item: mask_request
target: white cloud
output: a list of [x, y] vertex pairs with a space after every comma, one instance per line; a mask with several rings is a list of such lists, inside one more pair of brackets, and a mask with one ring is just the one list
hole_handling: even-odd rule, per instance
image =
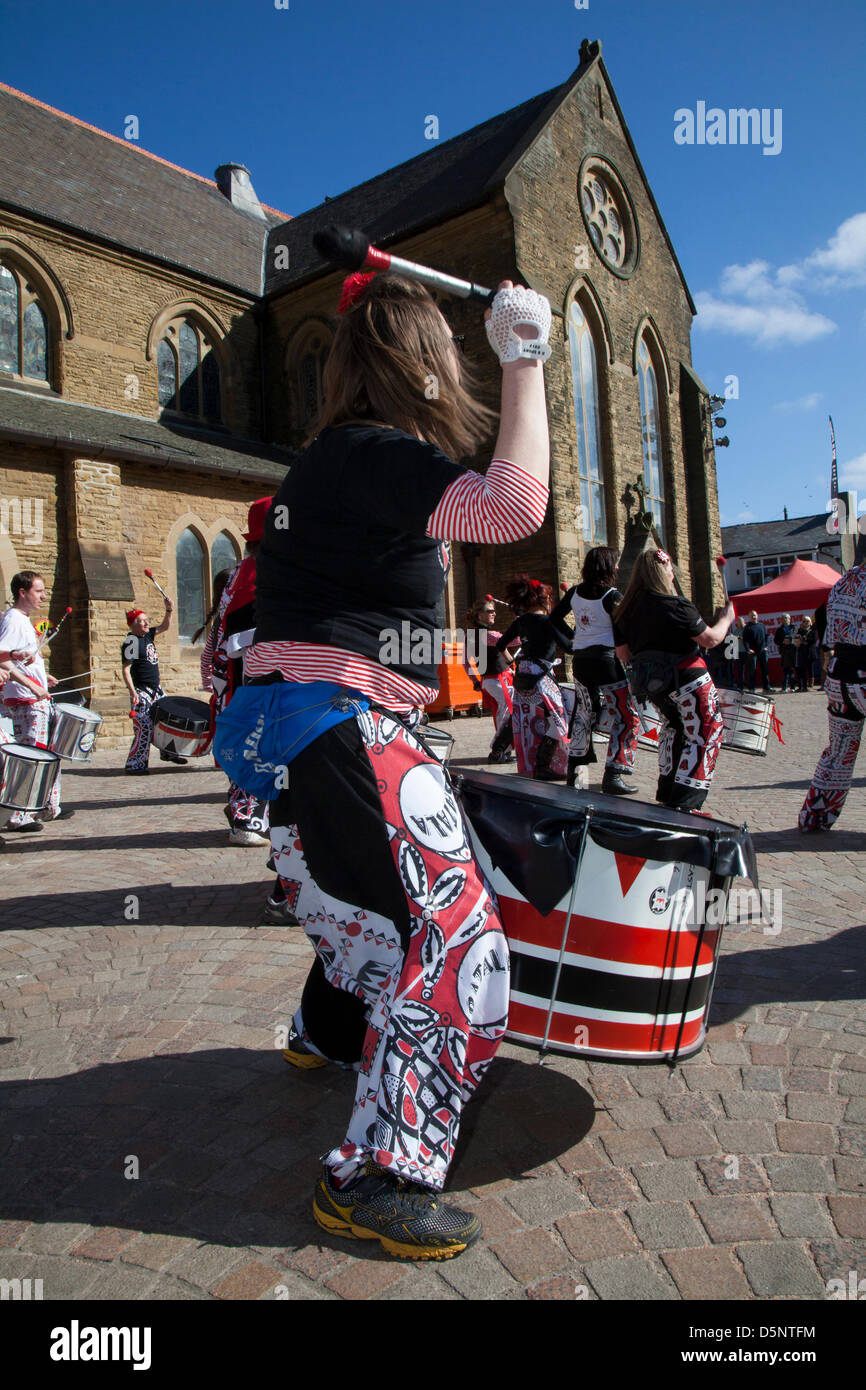
[[768, 261], [756, 259], [745, 265], [733, 264], [724, 268], [720, 278], [718, 295], [705, 291], [696, 295], [697, 327], [751, 338], [755, 346], [770, 348], [785, 344], [800, 345], [823, 338], [837, 329], [832, 320], [810, 308], [804, 298], [805, 293], [866, 285], [866, 216], [865, 212], [856, 214], [842, 222], [825, 244], [798, 262], [775, 267]]
[[857, 490], [858, 492], [866, 492], [866, 451], [864, 453], [846, 462], [839, 470], [839, 485], [845, 489]]
[[830, 238], [826, 246], [814, 252], [803, 261], [802, 270], [805, 276], [816, 281], [817, 287], [826, 288], [866, 285], [866, 212], [855, 215], [845, 220]]
[[750, 510], [746, 509], [746, 510], [739, 512], [736, 517], [736, 521], [739, 523], [744, 523], [753, 521], [756, 519], [754, 513]]
[[772, 409], [777, 412], [790, 413], [814, 410], [822, 399], [822, 393], [814, 392], [793, 400], [779, 402], [773, 405]]
[[[752, 302], [747, 304], [727, 302], [705, 292], [694, 296], [698, 314], [696, 322], [698, 328], [721, 331], [751, 338], [756, 346], [774, 347], [786, 344], [799, 345], [816, 340], [836, 331], [836, 324], [823, 315], [810, 311], [798, 296], [787, 290], [768, 287], [762, 300], [754, 298], [758, 293], [757, 282], [752, 282], [747, 295]], [[744, 271], [749, 267], [728, 267], [726, 271]]]

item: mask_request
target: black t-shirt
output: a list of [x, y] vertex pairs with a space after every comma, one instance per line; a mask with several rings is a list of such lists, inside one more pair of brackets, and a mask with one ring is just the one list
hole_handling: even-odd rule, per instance
[[130, 665], [132, 682], [136, 689], [158, 689], [160, 682], [157, 650], [155, 644], [156, 629], [151, 627], [145, 636], [138, 636], [130, 632], [121, 645], [122, 662]]
[[701, 650], [693, 639], [706, 629], [706, 624], [695, 606], [682, 596], [644, 590], [636, 598], [625, 618], [625, 623], [614, 623], [614, 634], [616, 645], [628, 645], [633, 655], [646, 650], [663, 651], [682, 656], [697, 657]]
[[556, 654], [558, 642], [556, 630], [547, 615], [528, 613], [518, 617], [498, 641], [495, 648], [501, 652], [518, 637], [522, 643], [518, 658], [523, 660], [552, 662]]
[[324, 430], [289, 471], [270, 508], [256, 562], [256, 642], [295, 641], [342, 648], [380, 662], [407, 678], [435, 688], [438, 657], [432, 637], [447, 572], [447, 547], [425, 534], [428, 520], [448, 486], [465, 471], [435, 446], [404, 433], [376, 426], [354, 425]]

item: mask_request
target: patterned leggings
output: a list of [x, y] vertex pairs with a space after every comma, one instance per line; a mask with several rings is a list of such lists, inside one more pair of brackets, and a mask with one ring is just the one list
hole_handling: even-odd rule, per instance
[[569, 757], [577, 766], [596, 762], [592, 739], [593, 730], [597, 727], [604, 707], [609, 719], [609, 741], [605, 766], [610, 770], [630, 770], [634, 768], [638, 737], [639, 721], [621, 663], [613, 658], [574, 658], [575, 703], [571, 721]]
[[152, 708], [155, 702], [166, 694], [161, 687], [136, 689], [137, 704], [132, 712], [134, 735], [125, 766], [131, 770], [147, 769], [153, 733], [153, 721]]
[[805, 832], [829, 829], [839, 817], [850, 789], [866, 714], [866, 682], [845, 682], [828, 675], [825, 681], [825, 688], [828, 698], [829, 741], [819, 761], [799, 817], [799, 828]]
[[[21, 745], [46, 747], [49, 739], [50, 702], [44, 699], [37, 702], [6, 707], [12, 720], [15, 733], [15, 742]], [[61, 810], [61, 775], [59, 771], [46, 810], [37, 814], [42, 820], [49, 820], [57, 817]], [[8, 820], [9, 826], [16, 826], [32, 822], [38, 817], [32, 812], [15, 812]]]
[[228, 799], [226, 808], [226, 815], [232, 827], [239, 830], [251, 831], [267, 837], [269, 827], [269, 803], [258, 798], [244, 791], [234, 782], [229, 782]]
[[656, 800], [677, 810], [694, 810], [702, 806], [708, 794], [724, 730], [716, 688], [708, 672], [697, 667], [680, 672], [681, 684], [679, 688], [653, 700], [663, 718], [659, 733], [659, 776]]
[[378, 1165], [435, 1190], [443, 1187], [456, 1142], [462, 1109], [492, 1060], [508, 1022], [509, 955], [495, 900], [474, 859], [464, 823], [443, 768], [395, 717], [372, 710], [330, 729], [291, 762], [288, 786], [271, 805], [271, 841], [277, 871], [289, 902], [318, 954], [293, 1023], [307, 1046], [325, 1057], [359, 1067], [354, 1107], [345, 1140], [324, 1157], [340, 1181], [348, 1180], [372, 1154]]

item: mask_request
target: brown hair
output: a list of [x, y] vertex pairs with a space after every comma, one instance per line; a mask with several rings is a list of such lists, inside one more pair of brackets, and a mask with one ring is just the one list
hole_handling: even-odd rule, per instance
[[31, 589], [34, 580], [43, 578], [40, 572], [29, 570], [19, 572], [12, 576], [10, 584], [14, 602], [17, 603], [19, 596], [22, 591], [27, 592]]
[[520, 614], [541, 606], [549, 613], [551, 608], [552, 587], [540, 581], [532, 580], [528, 574], [520, 573], [505, 587], [505, 601], [516, 612]]
[[428, 291], [419, 283], [396, 276], [376, 275], [339, 323], [323, 374], [324, 402], [314, 430], [367, 420], [394, 427], [433, 443], [454, 459], [475, 453], [491, 432], [497, 414], [474, 398], [478, 387], [453, 347], [449, 328]]
[[622, 623], [640, 593], [647, 591], [665, 594], [673, 593], [662, 561], [657, 550], [644, 550], [636, 559], [622, 600], [613, 612], [613, 621], [618, 624]]

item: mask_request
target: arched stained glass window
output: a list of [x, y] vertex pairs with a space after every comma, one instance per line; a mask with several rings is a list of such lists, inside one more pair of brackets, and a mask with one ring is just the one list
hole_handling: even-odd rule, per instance
[[205, 583], [206, 559], [204, 546], [194, 531], [188, 528], [181, 533], [176, 545], [176, 562], [178, 605], [178, 629], [181, 642], [189, 642], [196, 631], [203, 624], [205, 615]]
[[238, 561], [239, 557], [233, 540], [227, 532], [221, 532], [214, 542], [211, 552], [211, 577], [212, 581], [222, 570], [234, 568]]
[[575, 300], [571, 306], [568, 325], [577, 441], [579, 482], [583, 538], [594, 544], [606, 544], [607, 536], [604, 481], [600, 441], [598, 378], [596, 352], [590, 328], [579, 304]]
[[179, 320], [168, 325], [157, 351], [159, 402], [161, 407], [207, 422], [219, 422], [221, 418], [220, 374], [218, 359], [211, 343], [197, 324], [190, 320]]
[[666, 545], [665, 503], [662, 458], [662, 438], [657, 377], [646, 342], [642, 338], [638, 350], [638, 380], [639, 384], [644, 481], [647, 489], [646, 506], [652, 512], [656, 530], [662, 543]]
[[13, 266], [0, 263], [0, 372], [34, 381], [49, 382], [49, 339], [48, 320], [38, 301], [37, 291]]

